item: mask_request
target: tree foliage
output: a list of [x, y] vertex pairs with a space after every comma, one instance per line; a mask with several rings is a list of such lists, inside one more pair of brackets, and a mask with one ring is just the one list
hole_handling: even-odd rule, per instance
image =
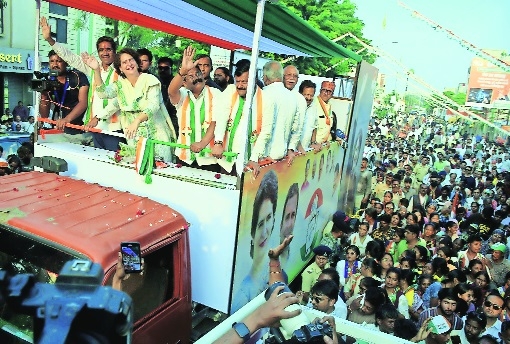
[[[372, 43], [363, 37], [362, 31], [364, 24], [361, 20], [355, 17], [356, 6], [349, 0], [280, 0], [282, 4], [301, 17], [311, 25], [319, 30], [331, 40], [350, 32], [368, 44]], [[153, 53], [155, 62], [159, 58], [165, 56], [171, 57], [177, 66], [181, 59], [183, 50], [189, 45], [193, 45], [197, 50], [197, 54], [208, 53], [210, 49], [208, 45], [185, 38], [153, 30], [111, 19], [106, 19], [110, 27], [105, 34], [114, 37], [120, 49], [124, 47], [141, 48], [147, 48]], [[297, 57], [290, 62], [297, 66], [301, 73], [331, 77], [348, 74], [356, 65], [355, 61], [343, 57], [327, 58], [311, 58]], [[351, 37], [346, 36], [337, 43], [355, 52], [364, 47]], [[85, 27], [87, 18], [85, 14], [74, 23], [74, 28], [78, 30]], [[376, 56], [364, 50], [360, 54], [368, 63], [373, 63]], [[281, 60], [289, 57], [268, 53], [262, 55], [270, 59]]]
[[[370, 45], [371, 41], [363, 37], [362, 30], [364, 26], [363, 22], [355, 16], [356, 5], [349, 0], [337, 1], [339, 0], [284, 0], [280, 2], [292, 11], [308, 22], [312, 26], [318, 29], [331, 39], [339, 37], [348, 32], [350, 32], [366, 43]], [[292, 64], [296, 65], [301, 73], [325, 76], [345, 75], [355, 66], [356, 62], [342, 57], [330, 58], [305, 58], [301, 57], [292, 61]], [[363, 46], [351, 37], [348, 36], [336, 42], [355, 52], [363, 48]], [[359, 53], [367, 62], [373, 63], [376, 56], [365, 50]]]
[[446, 91], [442, 93], [449, 98], [455, 102], [460, 105], [464, 105], [466, 100], [466, 93], [464, 92], [460, 92]]

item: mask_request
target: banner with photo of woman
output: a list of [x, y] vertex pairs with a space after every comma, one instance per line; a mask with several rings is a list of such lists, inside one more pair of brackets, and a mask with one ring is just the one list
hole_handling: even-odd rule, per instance
[[242, 198], [235, 258], [234, 279], [232, 292], [231, 313], [238, 310], [268, 287], [269, 273], [269, 265], [268, 250], [277, 246], [286, 236], [293, 234], [295, 238], [287, 249], [280, 257], [283, 273], [290, 283], [305, 266], [313, 255], [312, 251], [321, 241], [324, 228], [337, 208], [342, 163], [344, 158], [344, 149], [334, 142], [329, 149], [325, 147], [320, 153], [309, 152], [304, 155], [297, 156], [291, 166], [284, 160], [261, 169], [260, 174], [254, 179], [251, 173], [245, 173], [242, 189]]

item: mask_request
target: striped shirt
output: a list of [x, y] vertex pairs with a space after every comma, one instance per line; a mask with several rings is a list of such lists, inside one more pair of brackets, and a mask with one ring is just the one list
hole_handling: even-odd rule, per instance
[[[419, 326], [420, 328], [424, 321], [431, 317], [433, 317], [439, 314], [438, 309], [439, 307], [429, 308], [425, 310], [420, 314], [418, 322], [418, 328]], [[461, 330], [463, 327], [463, 320], [455, 313], [451, 313], [453, 314], [449, 316], [445, 316], [445, 318], [449, 321], [452, 326], [452, 330]]]

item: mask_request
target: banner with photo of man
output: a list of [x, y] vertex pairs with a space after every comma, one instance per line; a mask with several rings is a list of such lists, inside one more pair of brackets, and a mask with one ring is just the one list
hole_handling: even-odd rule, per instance
[[294, 238], [287, 250], [280, 257], [283, 273], [290, 283], [309, 261], [313, 254], [312, 250], [321, 242], [324, 228], [331, 219], [333, 214], [337, 209], [342, 163], [344, 159], [344, 149], [334, 142], [329, 149], [325, 147], [320, 153], [309, 152], [304, 155], [297, 156], [291, 166], [284, 160], [261, 169], [260, 173], [255, 179], [251, 173], [245, 173], [242, 190], [242, 197], [235, 259], [234, 280], [232, 294], [231, 313], [235, 312], [268, 287], [269, 273], [269, 265], [268, 250], [277, 246], [286, 236], [293, 234]]

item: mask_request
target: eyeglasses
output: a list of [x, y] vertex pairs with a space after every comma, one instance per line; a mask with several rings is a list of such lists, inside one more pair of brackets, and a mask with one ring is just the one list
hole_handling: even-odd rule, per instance
[[158, 66], [158, 70], [163, 71], [169, 70], [171, 68], [168, 66]]
[[298, 79], [298, 75], [296, 74], [292, 74], [288, 73], [290, 74], [284, 74], [284, 77], [296, 79]]
[[317, 296], [312, 296], [312, 300], [316, 302], [314, 303], [320, 303], [320, 302], [325, 300], [326, 299], [330, 299], [327, 297], [321, 298]]
[[111, 48], [99, 48], [98, 51], [99, 53], [104, 52], [110, 52], [114, 50]]
[[503, 307], [496, 304], [494, 304], [487, 300], [487, 301], [484, 302], [484, 306], [487, 307], [491, 307], [495, 310], [501, 310]]
[[320, 89], [320, 92], [327, 94], [332, 94], [333, 92], [332, 90], [326, 89]]

